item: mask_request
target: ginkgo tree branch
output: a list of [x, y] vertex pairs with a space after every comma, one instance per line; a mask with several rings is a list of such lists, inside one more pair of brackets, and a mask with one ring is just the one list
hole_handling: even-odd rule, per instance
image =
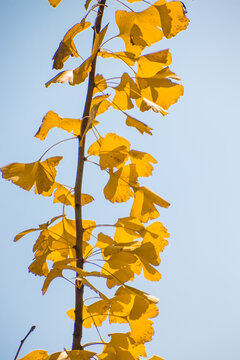
[[24, 338], [21, 340], [20, 345], [16, 354], [14, 358], [14, 360], [16, 360], [18, 356], [23, 345], [23, 344], [27, 338], [31, 333], [32, 332], [35, 330], [36, 326], [33, 325]]
[[[82, 210], [81, 201], [82, 185], [84, 165], [85, 147], [85, 135], [83, 139], [79, 135], [78, 152], [78, 158], [77, 173], [75, 187], [75, 208], [76, 230], [76, 249], [77, 267], [83, 270], [83, 235], [84, 231], [82, 223]], [[79, 281], [80, 280], [76, 279], [75, 304], [75, 317], [73, 339], [72, 350], [81, 350], [82, 328], [83, 320], [82, 316], [83, 308], [83, 286], [79, 286]], [[87, 93], [84, 111], [83, 113], [81, 134], [84, 134], [87, 127], [90, 113], [91, 102], [93, 97], [95, 72], [96, 66], [96, 62], [97, 54], [92, 62], [91, 70], [89, 75]], [[98, 11], [94, 27], [93, 44], [95, 39], [95, 34], [98, 34], [100, 32], [101, 28], [102, 19], [106, 2], [106, 0], [100, 0]]]

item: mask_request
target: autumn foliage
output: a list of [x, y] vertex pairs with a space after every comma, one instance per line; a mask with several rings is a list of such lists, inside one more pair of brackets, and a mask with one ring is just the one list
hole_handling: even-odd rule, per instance
[[[97, 116], [105, 113], [111, 108], [121, 113], [126, 125], [136, 129], [136, 136], [151, 136], [153, 128], [132, 116], [129, 112], [135, 106], [142, 112], [151, 110], [165, 116], [170, 106], [178, 101], [179, 97], [183, 95], [183, 87], [179, 82], [180, 78], [169, 67], [172, 61], [171, 55], [168, 49], [147, 53], [145, 49], [165, 38], [169, 39], [188, 27], [185, 5], [181, 2], [160, 0], [152, 4], [138, 0], [128, 0], [124, 10], [116, 10], [115, 21], [120, 33], [108, 39], [108, 32], [111, 24], [101, 27], [105, 6], [111, 7], [111, 2], [87, 0], [85, 5], [86, 13], [80, 22], [74, 25], [67, 31], [53, 57], [53, 69], [61, 70], [70, 56], [79, 58], [80, 66], [74, 69], [62, 71], [46, 82], [46, 87], [59, 83], [67, 83], [72, 86], [81, 84], [88, 80], [86, 99], [83, 116], [79, 119], [62, 117], [50, 109], [44, 117], [35, 137], [43, 141], [51, 130], [56, 127], [72, 134], [73, 139], [78, 139], [78, 167], [76, 171], [76, 183], [74, 187], [64, 185], [56, 181], [57, 168], [63, 156], [46, 157], [48, 150], [38, 159], [31, 163], [13, 163], [1, 168], [3, 177], [29, 192], [33, 187], [36, 194], [53, 198], [53, 203], [63, 203], [63, 212], [37, 227], [22, 231], [13, 239], [17, 241], [28, 235], [36, 240], [33, 248], [34, 259], [28, 270], [34, 274], [45, 277], [41, 293], [45, 294], [54, 279], [60, 278], [76, 277], [76, 308], [67, 310], [67, 314], [74, 322], [74, 333], [72, 350], [63, 350], [64, 345], [60, 346], [60, 352], [49, 355], [45, 350], [36, 350], [25, 356], [22, 360], [48, 360], [67, 359], [72, 360], [97, 358], [101, 360], [136, 360], [140, 357], [147, 357], [145, 343], [151, 341], [154, 333], [153, 320], [158, 314], [158, 299], [131, 285], [135, 278], [141, 274], [149, 281], [159, 281], [161, 277], [158, 268], [160, 261], [160, 254], [168, 244], [169, 235], [163, 224], [157, 220], [159, 216], [159, 207], [166, 208], [171, 204], [147, 187], [141, 185], [141, 177], [150, 177], [157, 160], [148, 153], [132, 149], [130, 141], [114, 133], [101, 134], [98, 128], [102, 118]], [[112, 203], [132, 202], [131, 210], [126, 216], [106, 225], [97, 224], [94, 220], [82, 219], [82, 209], [95, 199], [82, 191], [82, 180], [84, 173], [84, 162], [95, 162], [99, 168], [108, 174], [108, 180], [103, 190], [106, 200]], [[128, 333], [110, 333], [110, 341], [101, 337], [95, 343], [81, 344], [83, 328], [100, 327], [107, 319], [110, 324], [128, 324]], [[125, 70], [121, 76], [115, 77], [114, 83], [96, 72], [98, 57], [124, 64]], [[74, 43], [75, 36], [83, 32], [93, 33], [93, 45], [89, 56], [83, 61]], [[97, 300], [85, 301], [83, 291], [86, 286], [97, 296]], [[85, 139], [90, 130], [97, 139], [85, 151]], [[115, 38], [122, 39], [123, 48], [116, 50], [110, 47]], [[99, 354], [85, 349], [99, 342], [102, 346]], [[144, 9], [139, 12], [133, 11], [134, 1], [142, 2]], [[67, 205], [75, 209], [75, 219], [70, 219], [67, 215]], [[105, 282], [106, 287], [97, 288], [94, 278], [101, 278], [101, 283]], [[50, 6], [57, 7], [62, 0], [49, 0]], [[159, 356], [153, 356], [151, 360], [160, 360]], [[95, 259], [102, 259], [100, 266]], [[123, 7], [123, 3], [119, 2], [119, 7]], [[109, 227], [115, 232], [108, 232]]]

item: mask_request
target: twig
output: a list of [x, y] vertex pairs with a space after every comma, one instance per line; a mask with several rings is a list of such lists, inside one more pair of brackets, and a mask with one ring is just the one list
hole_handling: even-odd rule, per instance
[[16, 354], [14, 360], [16, 360], [18, 356], [22, 346], [25, 341], [32, 331], [33, 332], [35, 330], [36, 326], [32, 326], [31, 328], [24, 338], [21, 340], [20, 345]]

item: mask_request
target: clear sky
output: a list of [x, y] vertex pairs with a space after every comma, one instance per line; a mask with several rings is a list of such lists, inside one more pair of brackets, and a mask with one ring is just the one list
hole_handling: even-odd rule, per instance
[[[170, 244], [163, 253], [160, 268], [162, 279], [159, 283], [149, 283], [143, 286], [147, 291], [160, 298], [160, 315], [155, 321], [155, 336], [149, 349], [149, 356], [156, 354], [168, 360], [239, 360], [240, 346], [239, 340], [240, 328], [240, 269], [240, 232], [239, 107], [239, 67], [240, 61], [239, 38], [240, 0], [185, 0], [190, 24], [187, 31], [180, 33], [176, 38], [159, 43], [157, 49], [169, 48], [173, 58], [171, 69], [181, 77], [185, 90], [184, 96], [172, 107], [166, 117], [149, 112], [139, 114], [138, 118], [154, 128], [154, 137], [138, 135], [134, 129], [126, 128], [122, 117], [112, 112], [101, 118], [103, 132], [115, 131], [129, 139], [135, 149], [149, 152], [159, 161], [153, 176], [144, 183], [171, 203], [170, 209], [160, 209], [160, 219], [171, 233]], [[80, 20], [83, 13], [82, 0], [63, 0], [58, 8], [52, 9], [47, 0], [0, 0], [1, 55], [0, 60], [1, 77], [0, 166], [13, 162], [35, 162], [51, 144], [67, 136], [59, 130], [50, 133], [45, 143], [33, 137], [47, 111], [52, 110], [65, 117], [81, 117], [85, 92], [85, 88], [55, 85], [45, 90], [44, 83], [56, 74], [51, 69], [51, 58], [68, 28]], [[29, 193], [6, 181], [0, 180], [1, 206], [2, 269], [1, 274], [1, 359], [13, 359], [20, 342], [32, 325], [37, 325], [36, 330], [25, 343], [20, 357], [35, 349], [45, 349], [50, 353], [71, 347], [73, 322], [64, 313], [73, 306], [73, 288], [60, 279], [54, 282], [45, 296], [40, 295], [43, 279], [29, 274], [27, 268], [33, 257], [32, 251], [33, 239], [29, 236], [14, 244], [12, 240], [17, 233], [28, 228], [35, 227], [61, 212], [61, 208], [51, 204], [51, 200]], [[103, 201], [102, 188], [106, 182], [106, 177], [94, 168], [88, 167], [84, 184], [86, 190], [99, 200], [85, 208], [85, 217], [102, 222], [114, 217], [128, 216], [130, 205], [112, 205]], [[73, 185], [76, 160], [76, 144], [68, 142], [52, 151], [49, 156], [65, 155], [65, 166], [59, 166], [60, 181]], [[90, 39], [84, 37], [76, 42], [80, 53], [85, 54]], [[71, 59], [66, 68], [76, 67], [78, 59]], [[109, 1], [108, 17], [117, 4]], [[116, 71], [117, 66], [108, 65], [107, 71]], [[106, 69], [101, 63], [99, 72], [104, 73]]]

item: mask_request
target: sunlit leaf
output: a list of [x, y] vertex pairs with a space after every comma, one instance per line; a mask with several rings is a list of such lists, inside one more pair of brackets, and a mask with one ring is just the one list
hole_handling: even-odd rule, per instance
[[39, 129], [35, 136], [41, 140], [45, 139], [48, 133], [52, 128], [57, 127], [72, 133], [77, 136], [81, 134], [81, 128], [82, 120], [78, 119], [64, 118], [60, 117], [56, 112], [50, 111], [43, 117], [42, 124]]
[[107, 88], [107, 84], [105, 79], [102, 75], [98, 74], [95, 76], [94, 83], [95, 87], [94, 88], [93, 97], [96, 93], [100, 92], [102, 92]]
[[99, 156], [100, 160], [100, 166], [102, 170], [107, 169], [105, 168], [113, 169], [114, 167], [118, 168], [126, 162], [128, 158], [128, 154], [130, 150], [130, 143], [125, 138], [121, 137], [116, 134], [112, 133], [108, 133], [105, 137], [100, 139], [91, 145], [88, 151], [88, 154], [91, 155]]
[[59, 163], [62, 158], [61, 156], [50, 158], [42, 162], [39, 161], [32, 163], [25, 164], [21, 163], [13, 163], [8, 165], [1, 168], [3, 178], [11, 181], [15, 184], [28, 191], [34, 186], [36, 194], [41, 194], [45, 191], [48, 191], [55, 180], [56, 174], [56, 170], [55, 168]]
[[[148, 105], [148, 101], [152, 102], [160, 107], [159, 111], [162, 112], [161, 108], [163, 108], [163, 116], [165, 111], [173, 104], [178, 101], [179, 97], [183, 95], [183, 86], [172, 81], [173, 80], [180, 80], [180, 78], [167, 67], [166, 67], [157, 73], [152, 77], [137, 77], [137, 81], [138, 85], [141, 90], [141, 94], [144, 99], [145, 104], [142, 105], [143, 99], [136, 99], [136, 103], [142, 112], [148, 109], [143, 107], [144, 105], [151, 106], [150, 103]], [[155, 111], [158, 112], [157, 108]]]
[[56, 7], [58, 6], [61, 1], [62, 0], [48, 0], [51, 6]]
[[107, 319], [110, 305], [110, 301], [107, 299], [102, 299], [90, 305], [86, 306], [84, 304], [83, 313], [83, 326], [86, 328], [91, 328], [93, 324], [93, 326], [102, 326], [102, 323]]
[[115, 95], [113, 99], [113, 106], [114, 108], [124, 110], [133, 108], [133, 105], [131, 99], [138, 99], [141, 95], [141, 93], [136, 84], [130, 76], [126, 73], [124, 73], [121, 78], [121, 82], [118, 86], [114, 88], [115, 92]]
[[110, 245], [113, 245], [114, 241], [108, 236], [102, 233], [99, 233], [98, 235], [98, 239], [96, 245], [95, 243], [95, 247], [99, 247], [100, 249], [104, 249], [106, 247]]
[[53, 83], [67, 83], [67, 81], [70, 85], [74, 85], [74, 79], [73, 70], [67, 70], [59, 73], [51, 79], [46, 83], [45, 84], [46, 88], [47, 88]]
[[63, 271], [66, 267], [66, 265], [75, 260], [77, 259], [66, 259], [64, 260], [55, 262], [53, 265], [53, 267], [49, 273], [47, 275], [42, 288], [42, 294], [44, 295], [46, 292], [51, 282], [58, 277], [62, 277], [63, 275]]
[[22, 358], [18, 360], [48, 360], [48, 352], [44, 350], [35, 350], [31, 352]]
[[186, 12], [185, 12], [183, 3], [180, 1], [172, 1], [165, 3], [167, 4], [162, 4], [162, 0], [158, 1], [154, 4], [154, 5], [159, 12], [161, 20], [161, 27], [163, 31], [165, 37], [169, 39], [170, 38], [175, 36], [181, 31], [186, 29], [189, 23], [189, 19], [186, 16]]
[[78, 359], [85, 360], [90, 360], [96, 353], [84, 350], [75, 350], [67, 351], [69, 350], [64, 350], [64, 351], [51, 354], [46, 360], [80, 360]]
[[63, 217], [63, 215], [61, 215], [53, 218], [49, 221], [43, 224], [39, 225], [39, 227], [37, 228], [29, 229], [21, 232], [15, 236], [14, 241], [15, 242], [22, 238], [24, 236], [32, 232], [39, 231], [44, 230], [42, 229], [47, 229], [52, 223], [59, 219]]
[[97, 116], [107, 111], [110, 106], [112, 106], [110, 101], [106, 100], [108, 99], [110, 95], [108, 94], [104, 95], [96, 96], [92, 99], [91, 104], [91, 110], [95, 105], [99, 104], [98, 108], [97, 109], [96, 116]]
[[128, 217], [124, 218], [119, 218], [116, 224], [115, 223], [116, 228], [115, 235], [114, 233], [114, 238], [115, 242], [120, 243], [130, 242], [142, 236], [142, 234], [145, 229], [145, 228], [141, 222], [136, 218], [131, 217]]
[[[57, 189], [54, 194], [54, 203], [62, 203], [65, 205], [71, 205], [74, 209], [75, 207], [75, 201], [74, 194], [71, 193], [71, 191], [62, 185], [58, 183], [57, 184]], [[85, 194], [81, 194], [81, 206], [91, 203], [94, 199], [91, 195]]]
[[166, 50], [159, 51], [145, 55], [140, 56], [137, 60], [138, 66], [138, 70], [137, 75], [140, 77], [150, 77], [154, 76], [154, 75], [165, 67], [171, 64], [172, 60], [171, 55], [168, 49]]
[[149, 220], [157, 218], [160, 215], [154, 205], [155, 204], [159, 206], [167, 208], [170, 204], [155, 193], [146, 187], [139, 187], [135, 189], [134, 196], [134, 200], [131, 211], [131, 216], [134, 217], [138, 218], [140, 221], [145, 222], [149, 221]]
[[53, 57], [54, 62], [53, 65], [53, 69], [58, 69], [56, 70], [62, 69], [65, 61], [71, 56], [79, 57], [77, 50], [73, 41], [73, 38], [79, 33], [88, 28], [91, 24], [90, 22], [86, 22], [84, 18], [80, 23], [76, 24], [70, 29], [68, 31], [65, 35], [58, 48]]
[[137, 174], [135, 166], [135, 165], [130, 164], [132, 165], [126, 165], [117, 171], [111, 174], [110, 173], [110, 178], [107, 184], [104, 189], [104, 194], [106, 198], [107, 199], [114, 203], [115, 202], [125, 202], [131, 198], [129, 197], [133, 197], [133, 192], [130, 187], [131, 186], [135, 185], [137, 181]]
[[141, 102], [139, 102], [139, 107], [142, 112], [146, 111], [147, 110], [151, 109], [155, 112], [157, 113], [161, 113], [164, 116], [168, 114], [168, 113], [165, 109], [153, 102], [143, 97]]
[[149, 126], [142, 122], [136, 119], [131, 116], [127, 115], [126, 121], [126, 125], [131, 127], [135, 127], [141, 134], [148, 133], [146, 134], [152, 135], [151, 130], [153, 129], [149, 127]]
[[103, 350], [101, 354], [98, 354], [98, 358], [101, 360], [136, 360], [139, 358], [139, 354], [137, 354], [134, 350], [134, 341], [128, 334], [120, 333], [113, 333], [115, 334], [110, 334], [111, 338], [111, 340], [109, 343], [105, 344]]
[[107, 25], [99, 34], [95, 34], [95, 39], [92, 52], [92, 55], [85, 60], [79, 67], [73, 70], [69, 70], [63, 71], [58, 74], [47, 82], [44, 86], [48, 87], [53, 83], [69, 83], [69, 85], [78, 85], [84, 82], [88, 75], [88, 74], [91, 70], [92, 63], [97, 54], [103, 39], [107, 30]]
[[125, 44], [126, 50], [128, 52], [135, 54], [136, 57], [140, 55], [143, 50], [146, 46], [150, 46], [155, 43], [162, 39], [163, 34], [160, 28], [160, 16], [158, 11], [156, 7], [150, 6], [145, 10], [141, 12], [129, 12], [121, 10], [116, 11], [115, 16], [116, 22], [120, 32], [120, 36], [123, 40]]
[[157, 162], [150, 154], [134, 150], [131, 150], [129, 153], [131, 163], [136, 165], [136, 170], [138, 174], [139, 177], [147, 177], [152, 175], [153, 167], [150, 163], [154, 163], [156, 164]]
[[103, 50], [102, 50], [97, 54], [103, 58], [113, 58], [121, 60], [127, 64], [127, 65], [132, 66], [135, 64], [136, 58], [134, 54], [129, 52], [113, 52], [105, 49]]

